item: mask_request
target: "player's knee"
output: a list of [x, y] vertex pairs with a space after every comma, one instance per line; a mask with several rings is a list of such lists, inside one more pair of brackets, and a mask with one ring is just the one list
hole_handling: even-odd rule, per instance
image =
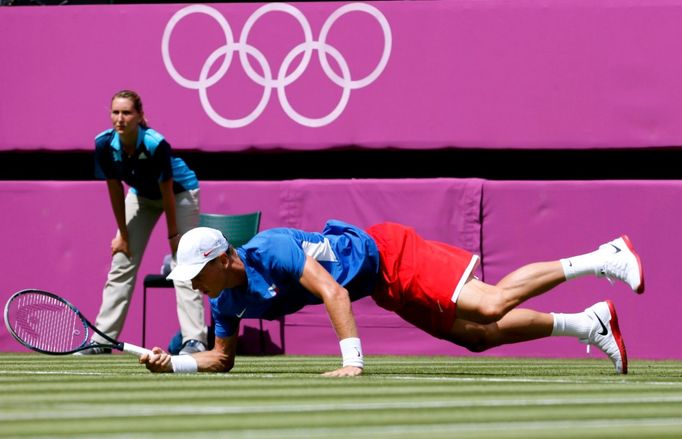
[[478, 309], [479, 319], [478, 323], [487, 324], [495, 322], [499, 320], [506, 314], [507, 310], [503, 302], [496, 297], [491, 297], [490, 299], [483, 302]]
[[471, 324], [467, 326], [466, 336], [458, 340], [458, 344], [459, 344], [471, 352], [480, 353], [493, 347], [492, 339], [492, 335], [486, 325]]
[[478, 343], [474, 343], [468, 344], [464, 346], [467, 350], [473, 353], [478, 353], [483, 352], [488, 349], [490, 349], [488, 345], [484, 343], [479, 341]]

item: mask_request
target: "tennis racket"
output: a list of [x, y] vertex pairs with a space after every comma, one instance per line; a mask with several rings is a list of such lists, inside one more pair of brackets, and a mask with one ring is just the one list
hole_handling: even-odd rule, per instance
[[[141, 347], [118, 341], [106, 335], [89, 322], [79, 310], [69, 302], [55, 294], [44, 291], [32, 289], [27, 289], [15, 293], [8, 301], [4, 310], [4, 318], [7, 329], [12, 336], [25, 347], [41, 353], [55, 355], [66, 355], [94, 347], [114, 349], [141, 357], [144, 354], [153, 354], [150, 350]], [[89, 343], [90, 329], [111, 343]]]

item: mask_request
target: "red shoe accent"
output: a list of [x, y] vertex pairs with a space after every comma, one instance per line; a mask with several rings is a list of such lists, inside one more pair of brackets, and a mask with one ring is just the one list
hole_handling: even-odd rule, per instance
[[611, 300], [607, 300], [606, 302], [609, 308], [611, 315], [610, 325], [611, 331], [616, 341], [619, 350], [621, 355], [622, 365], [622, 374], [627, 374], [628, 370], [627, 354], [625, 345], [619, 327], [615, 306]]
[[633, 245], [630, 239], [627, 235], [622, 235], [621, 237], [629, 249], [634, 255], [637, 261], [640, 273], [640, 284], [636, 291], [637, 294], [641, 294], [644, 293], [645, 287], [643, 267], [642, 266], [640, 257], [635, 250]]

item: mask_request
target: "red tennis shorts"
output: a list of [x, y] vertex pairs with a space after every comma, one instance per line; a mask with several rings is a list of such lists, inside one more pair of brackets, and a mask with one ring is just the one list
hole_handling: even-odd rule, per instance
[[394, 312], [406, 321], [438, 338], [445, 338], [452, 327], [456, 316], [456, 302], [463, 285], [471, 276], [479, 262], [478, 256], [457, 247], [434, 241], [425, 240], [412, 228], [393, 223], [382, 223], [371, 227], [366, 231], [376, 242], [380, 255], [380, 279], [372, 296], [376, 303], [383, 308]]

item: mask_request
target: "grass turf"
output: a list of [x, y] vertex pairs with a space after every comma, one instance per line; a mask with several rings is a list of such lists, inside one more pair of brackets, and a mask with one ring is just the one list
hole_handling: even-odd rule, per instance
[[607, 359], [556, 360], [477, 357], [368, 357], [363, 377], [339, 379], [323, 378], [318, 373], [338, 367], [338, 357], [239, 357], [233, 373], [198, 375], [151, 374], [128, 355], [80, 357], [31, 354], [0, 354], [0, 437], [168, 437], [339, 438], [442, 438], [465, 434], [467, 438], [682, 438], [682, 362], [630, 361], [630, 375], [615, 376]]

